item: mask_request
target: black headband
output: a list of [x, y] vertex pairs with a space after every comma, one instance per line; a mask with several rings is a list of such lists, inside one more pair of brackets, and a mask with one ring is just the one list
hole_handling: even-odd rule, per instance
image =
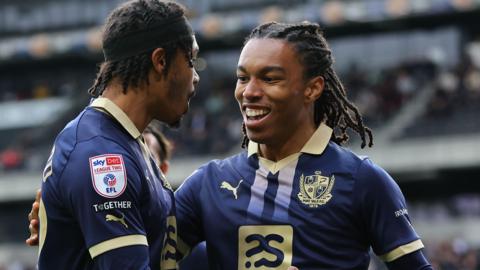
[[160, 22], [146, 29], [127, 34], [109, 41], [103, 44], [103, 50], [105, 61], [115, 61], [130, 57], [154, 48], [159, 47], [163, 44], [181, 39], [187, 37], [191, 37], [193, 34], [192, 28], [187, 20], [184, 16], [180, 16]]

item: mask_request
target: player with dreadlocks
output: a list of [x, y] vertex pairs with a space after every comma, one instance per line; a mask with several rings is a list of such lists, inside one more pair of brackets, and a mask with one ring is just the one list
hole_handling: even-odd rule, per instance
[[[188, 109], [188, 103], [200, 78], [192, 66], [199, 49], [190, 25], [185, 16], [183, 7], [175, 3], [156, 0], [132, 0], [115, 9], [107, 20], [103, 34], [103, 49], [105, 61], [101, 66], [95, 82], [89, 93], [97, 98], [63, 129], [57, 137], [50, 157], [44, 170], [39, 207], [40, 224], [38, 269], [176, 269], [176, 224], [173, 191], [154, 161], [141, 134], [153, 118], [170, 125], [176, 125]], [[32, 238], [28, 243], [34, 243], [37, 238]]]
[[384, 259], [390, 269], [432, 269], [422, 252], [423, 244], [411, 225], [403, 196], [399, 188], [390, 176], [366, 157], [360, 157], [340, 145], [348, 140], [347, 129], [353, 129], [362, 138], [362, 146], [372, 146], [372, 133], [364, 124], [356, 107], [347, 99], [345, 90], [333, 69], [333, 57], [318, 24], [304, 22], [300, 24], [267, 23], [254, 29], [246, 40], [238, 62], [235, 95], [243, 115], [244, 145], [248, 150], [229, 158], [210, 162], [193, 173], [175, 193], [179, 234], [180, 252], [184, 253], [201, 241], [206, 240], [210, 269], [286, 269], [293, 264], [301, 270], [336, 269], [368, 269], [371, 249]]

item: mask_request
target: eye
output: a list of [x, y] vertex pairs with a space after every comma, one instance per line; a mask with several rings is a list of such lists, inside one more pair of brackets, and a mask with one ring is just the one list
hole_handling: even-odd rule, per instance
[[274, 83], [279, 81], [280, 79], [280, 78], [269, 76], [265, 76], [264, 78], [263, 76], [263, 81], [270, 84], [270, 83]]
[[197, 65], [198, 56], [197, 58], [198, 53], [193, 54], [195, 53], [191, 51], [187, 54], [188, 63], [190, 68], [196, 68], [196, 63]]
[[241, 75], [237, 75], [237, 81], [242, 83], [247, 82], [248, 78], [247, 76]]
[[189, 64], [190, 68], [194, 68], [195, 67], [197, 62], [197, 58], [190, 58], [188, 62], [189, 62]]

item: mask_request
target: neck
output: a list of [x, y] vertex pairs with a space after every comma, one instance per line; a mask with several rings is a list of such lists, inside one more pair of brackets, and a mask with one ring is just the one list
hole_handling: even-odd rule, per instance
[[118, 106], [128, 117], [133, 123], [140, 132], [144, 130], [153, 118], [149, 113], [147, 109], [147, 104], [146, 91], [136, 88], [128, 88], [127, 93], [123, 93], [123, 88], [121, 84], [117, 81], [112, 81], [103, 92], [102, 97], [106, 98], [110, 100]]
[[295, 132], [290, 136], [288, 138], [282, 139], [276, 142], [265, 144], [259, 144], [260, 155], [265, 158], [272, 161], [276, 162], [296, 153], [299, 153], [314, 133], [316, 129], [316, 125], [310, 125], [310, 124], [305, 127], [300, 127], [294, 128]]

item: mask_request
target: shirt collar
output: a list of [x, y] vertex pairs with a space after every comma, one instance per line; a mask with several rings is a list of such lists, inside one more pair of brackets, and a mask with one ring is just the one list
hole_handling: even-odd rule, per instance
[[119, 122], [122, 126], [134, 139], [138, 139], [141, 135], [141, 134], [134, 124], [121, 108], [119, 107], [113, 102], [107, 98], [99, 97], [93, 101], [89, 106], [95, 108], [105, 111], [110, 114], [113, 118]]
[[[307, 142], [300, 151], [300, 153], [306, 153], [311, 154], [318, 155], [322, 154], [329, 142], [333, 131], [330, 127], [323, 123], [317, 128], [317, 129]], [[248, 146], [248, 155], [249, 157], [254, 154], [258, 155], [259, 151], [259, 146], [256, 142], [249, 141]]]

